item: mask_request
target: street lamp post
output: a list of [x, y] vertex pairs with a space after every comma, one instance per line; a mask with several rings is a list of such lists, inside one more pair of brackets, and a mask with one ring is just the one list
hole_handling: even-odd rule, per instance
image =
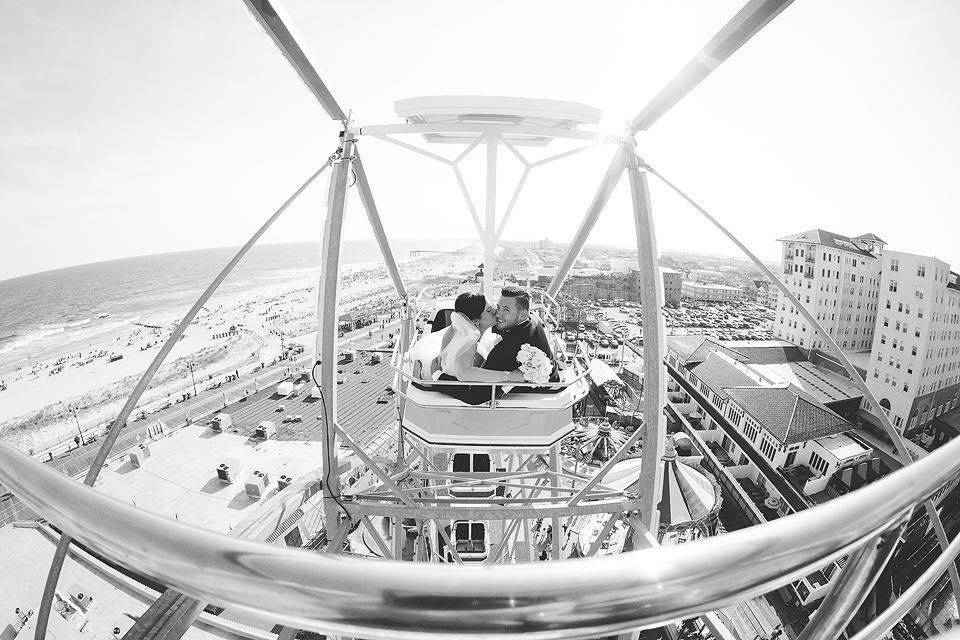
[[82, 430], [75, 409], [71, 411], [77, 425], [80, 439], [81, 445], [86, 445], [84, 440]]
[[193, 386], [194, 394], [195, 398], [198, 394], [194, 373], [194, 368], [192, 363], [188, 363], [188, 367], [191, 374], [191, 378]]

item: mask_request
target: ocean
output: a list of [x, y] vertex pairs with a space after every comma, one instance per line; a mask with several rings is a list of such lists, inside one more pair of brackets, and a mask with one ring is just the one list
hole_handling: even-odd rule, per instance
[[[30, 351], [30, 345], [40, 346], [47, 338], [130, 321], [157, 311], [183, 307], [185, 311], [236, 252], [236, 246], [125, 258], [58, 269], [0, 281], [0, 357], [16, 350]], [[219, 294], [236, 294], [246, 290], [319, 276], [319, 243], [286, 243], [254, 246], [210, 300], [215, 303]], [[341, 264], [382, 263], [378, 247], [373, 240], [344, 241], [341, 253]], [[409, 240], [391, 241], [394, 254], [399, 260], [414, 249], [453, 250], [464, 245], [464, 240]]]

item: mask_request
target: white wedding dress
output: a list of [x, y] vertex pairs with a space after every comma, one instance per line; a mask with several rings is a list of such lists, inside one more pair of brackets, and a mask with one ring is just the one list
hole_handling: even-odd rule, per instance
[[455, 312], [451, 315], [451, 326], [449, 330], [453, 332], [450, 340], [440, 353], [441, 372], [459, 379], [461, 372], [464, 368], [473, 366], [478, 343], [480, 339], [479, 329], [463, 313]]
[[[475, 354], [479, 352], [484, 357], [501, 338], [495, 335], [488, 331], [481, 336], [479, 329], [463, 313], [455, 312], [451, 315], [451, 324], [446, 330], [434, 332], [423, 336], [414, 346], [410, 354], [411, 360], [420, 363], [419, 369], [421, 379], [437, 379], [442, 372], [458, 379], [464, 368], [473, 366]], [[431, 374], [433, 361], [439, 357], [440, 368]], [[449, 340], [444, 347], [443, 342], [449, 334]]]

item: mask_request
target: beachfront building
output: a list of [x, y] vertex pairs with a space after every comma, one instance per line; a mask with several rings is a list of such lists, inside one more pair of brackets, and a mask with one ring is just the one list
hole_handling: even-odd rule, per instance
[[[720, 446], [738, 466], [749, 465], [753, 474], [762, 473], [771, 483], [783, 485], [778, 497], [783, 500], [783, 513], [799, 510], [826, 497], [820, 495], [835, 472], [845, 465], [865, 461], [870, 447], [835, 439], [838, 435], [852, 430], [862, 396], [849, 380], [832, 371], [818, 367], [806, 359], [799, 347], [780, 341], [733, 341], [722, 344], [706, 336], [673, 336], [668, 339], [666, 360], [670, 374], [695, 405], [688, 413], [695, 415], [704, 429], [721, 427], [728, 438]], [[806, 467], [807, 471], [794, 471], [798, 467]]]
[[738, 288], [720, 284], [712, 284], [688, 281], [683, 281], [681, 287], [682, 297], [697, 301], [722, 302], [729, 302], [739, 300], [742, 295], [742, 290]]
[[[871, 349], [878, 306], [881, 258], [886, 243], [874, 234], [849, 237], [819, 229], [815, 229], [778, 239], [782, 244], [782, 281], [819, 322], [843, 350], [863, 351]], [[774, 325], [774, 335], [806, 349], [824, 349], [824, 341], [816, 336], [813, 328], [784, 296], [779, 298]]]
[[880, 409], [886, 411], [896, 427], [909, 435], [927, 427], [934, 420], [960, 403], [960, 276], [950, 270], [950, 265], [936, 258], [900, 252], [886, 251], [882, 257], [883, 265], [879, 290], [879, 309], [866, 379], [881, 406], [875, 407], [865, 403], [863, 410], [875, 416]]
[[[854, 416], [862, 398], [848, 380], [831, 371], [821, 369], [806, 360], [799, 347], [780, 341], [756, 341], [721, 344], [703, 336], [681, 336], [668, 338], [666, 365], [679, 390], [671, 393], [673, 402], [668, 405], [668, 420], [682, 430], [702, 456], [702, 465], [716, 476], [746, 522], [757, 524], [814, 506], [873, 480], [886, 471], [867, 443], [859, 437], [848, 418]], [[830, 579], [840, 568], [836, 562], [795, 581], [782, 595], [804, 607], [815, 604], [829, 592]]]

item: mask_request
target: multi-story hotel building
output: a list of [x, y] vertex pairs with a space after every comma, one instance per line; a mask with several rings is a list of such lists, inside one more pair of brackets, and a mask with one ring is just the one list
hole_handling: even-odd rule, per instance
[[[819, 229], [778, 239], [783, 245], [782, 280], [822, 325], [843, 350], [863, 351], [871, 349], [877, 312], [880, 277], [880, 261], [885, 243], [872, 233], [851, 238]], [[807, 350], [824, 348], [824, 341], [816, 336], [812, 327], [785, 297], [781, 296], [777, 305], [773, 331], [776, 337], [790, 342]]]
[[[884, 241], [872, 234], [848, 237], [817, 229], [779, 239], [783, 246], [782, 280], [844, 350], [861, 354], [851, 354], [881, 406], [877, 407], [864, 400], [862, 410], [875, 417], [881, 409], [887, 412], [897, 428], [911, 435], [960, 403], [960, 276], [950, 270], [950, 265], [936, 258], [886, 250]], [[784, 296], [777, 302], [774, 335], [810, 351], [824, 349], [823, 341]]]
[[[887, 250], [882, 257], [883, 265], [879, 290], [879, 303], [874, 340], [866, 379], [883, 409], [887, 411], [895, 426], [909, 434], [926, 425], [946, 411], [957, 407], [960, 396], [960, 276], [950, 270], [950, 265], [936, 258]], [[875, 415], [879, 410], [865, 401], [863, 409]]]

